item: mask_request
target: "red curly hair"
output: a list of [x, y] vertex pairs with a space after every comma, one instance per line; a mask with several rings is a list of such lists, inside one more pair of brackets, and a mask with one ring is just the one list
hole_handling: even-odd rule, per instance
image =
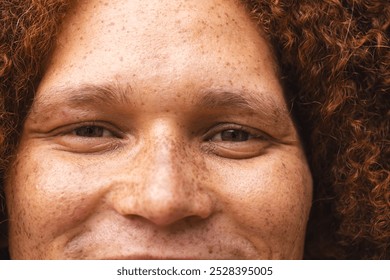
[[[390, 141], [389, 137], [390, 121], [390, 4], [388, 0], [326, 0], [322, 1], [296, 0], [241, 0], [253, 18], [268, 38], [275, 51], [284, 84], [286, 99], [290, 102], [294, 118], [305, 146], [314, 181], [314, 195], [312, 209], [307, 231], [305, 258], [314, 259], [390, 259]], [[23, 121], [31, 105], [43, 72], [45, 61], [50, 54], [63, 17], [71, 4], [71, 0], [36, 0], [16, 1], [1, 1], [0, 22], [0, 129], [1, 175], [7, 175], [6, 169], [16, 148]], [[0, 221], [0, 226], [6, 231], [6, 212]]]

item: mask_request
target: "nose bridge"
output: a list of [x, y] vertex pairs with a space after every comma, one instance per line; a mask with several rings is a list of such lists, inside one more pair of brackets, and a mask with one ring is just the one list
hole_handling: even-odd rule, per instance
[[129, 191], [121, 192], [132, 199], [121, 198], [121, 202], [117, 204], [119, 212], [124, 215], [132, 215], [141, 216], [155, 224], [160, 225], [169, 225], [181, 219], [191, 216], [195, 216], [205, 218], [211, 213], [211, 201], [201, 184], [196, 178], [196, 170], [197, 166], [194, 161], [196, 157], [189, 152], [188, 141], [183, 140], [180, 132], [171, 124], [167, 123], [158, 123], [152, 127], [139, 155], [138, 168], [140, 175], [137, 186], [137, 191], [132, 191], [130, 186]]
[[181, 137], [174, 124], [167, 121], [166, 122], [160, 121], [153, 125], [150, 130], [149, 134], [144, 147], [147, 164], [151, 167], [143, 169], [149, 173], [146, 179], [150, 180], [149, 184], [159, 184], [165, 181], [169, 181], [172, 183], [183, 179], [181, 175], [184, 170], [180, 170], [180, 165], [186, 160], [186, 148], [184, 142]]
[[146, 147], [147, 161], [149, 166], [144, 169], [146, 173], [145, 176], [144, 188], [149, 199], [155, 203], [167, 203], [171, 200], [172, 206], [178, 207], [182, 201], [182, 197], [191, 195], [191, 191], [195, 190], [196, 186], [188, 186], [194, 174], [192, 168], [193, 164], [188, 156], [185, 143], [181, 138], [180, 134], [168, 123], [161, 123], [155, 125], [149, 138]]

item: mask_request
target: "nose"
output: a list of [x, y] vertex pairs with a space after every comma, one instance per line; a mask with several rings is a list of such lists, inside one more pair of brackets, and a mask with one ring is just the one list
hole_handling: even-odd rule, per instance
[[212, 198], [205, 183], [201, 179], [199, 165], [195, 161], [194, 156], [186, 152], [183, 144], [178, 144], [172, 139], [172, 135], [161, 141], [161, 134], [156, 140], [150, 139], [149, 144], [145, 146], [137, 157], [139, 159], [129, 164], [131, 170], [128, 182], [122, 184], [116, 191], [113, 202], [115, 210], [123, 216], [141, 217], [158, 226], [167, 226], [188, 218], [205, 219], [210, 216], [213, 210], [213, 203]]

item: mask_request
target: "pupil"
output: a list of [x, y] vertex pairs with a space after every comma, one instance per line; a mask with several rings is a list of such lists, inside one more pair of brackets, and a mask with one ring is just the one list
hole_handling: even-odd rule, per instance
[[103, 135], [103, 128], [94, 126], [87, 126], [83, 127], [76, 129], [76, 134], [77, 136], [86, 137], [102, 137]]
[[221, 133], [221, 139], [224, 141], [234, 141], [232, 142], [246, 141], [249, 139], [249, 135], [248, 133], [241, 130], [226, 130], [222, 132]]

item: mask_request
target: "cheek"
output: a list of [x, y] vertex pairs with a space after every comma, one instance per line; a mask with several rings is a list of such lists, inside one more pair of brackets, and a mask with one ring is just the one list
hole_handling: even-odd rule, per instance
[[214, 186], [222, 202], [222, 211], [229, 216], [229, 222], [235, 225], [242, 235], [251, 240], [259, 251], [269, 251], [269, 258], [281, 258], [284, 253], [294, 252], [296, 246], [303, 246], [306, 225], [311, 205], [312, 189], [311, 174], [302, 156], [276, 155], [265, 155], [251, 160], [219, 165], [213, 173], [217, 175]]
[[86, 186], [88, 174], [83, 174], [76, 165], [68, 163], [62, 160], [52, 160], [48, 157], [37, 156], [45, 153], [20, 153], [6, 185], [6, 195], [10, 221], [9, 225], [10, 231], [10, 249], [13, 258], [41, 258], [50, 253], [49, 243], [71, 225], [81, 223], [94, 205], [85, 201], [89, 199], [93, 202], [92, 188]]

